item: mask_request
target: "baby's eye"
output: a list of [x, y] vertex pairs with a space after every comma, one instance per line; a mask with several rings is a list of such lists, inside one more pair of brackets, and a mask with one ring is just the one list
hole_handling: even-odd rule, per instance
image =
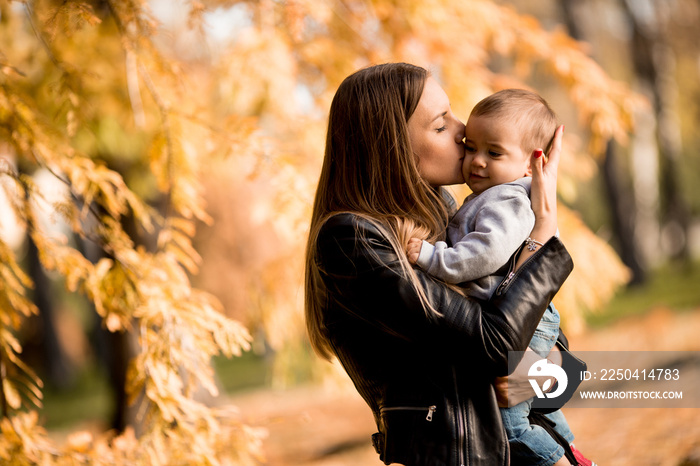
[[470, 153], [475, 153], [477, 149], [474, 146], [466, 145], [465, 148], [466, 151]]
[[493, 151], [489, 151], [489, 155], [493, 157], [498, 157], [502, 155], [501, 153]]

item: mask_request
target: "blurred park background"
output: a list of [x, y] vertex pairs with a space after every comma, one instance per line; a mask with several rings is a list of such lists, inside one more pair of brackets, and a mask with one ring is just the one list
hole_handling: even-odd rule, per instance
[[[327, 109], [340, 80], [358, 68], [387, 61], [405, 61], [428, 67], [447, 91], [456, 115], [466, 122], [471, 107], [490, 92], [507, 87], [530, 87], [546, 97], [567, 128], [559, 187], [561, 236], [577, 267], [555, 300], [574, 350], [700, 350], [700, 131], [700, 3], [696, 0], [84, 0], [0, 1], [0, 286], [0, 462], [11, 464], [174, 464], [379, 465], [368, 439], [375, 430], [370, 414], [338, 367], [318, 360], [307, 345], [303, 319], [303, 257], [310, 207], [323, 154]], [[700, 465], [700, 432], [696, 409], [566, 409], [580, 449], [602, 465]], [[457, 185], [453, 192], [459, 201], [468, 193]]]

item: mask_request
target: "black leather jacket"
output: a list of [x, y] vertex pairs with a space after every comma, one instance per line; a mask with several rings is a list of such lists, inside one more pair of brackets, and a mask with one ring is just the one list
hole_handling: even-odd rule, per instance
[[508, 374], [508, 351], [524, 351], [546, 307], [573, 268], [572, 260], [560, 241], [554, 238], [541, 247], [488, 302], [479, 302], [466, 298], [433, 278], [417, 270], [418, 276], [440, 316], [424, 310], [413, 288], [400, 269], [397, 256], [380, 230], [366, 220], [350, 214], [339, 214], [330, 218], [322, 228], [317, 243], [317, 262], [325, 295], [324, 320], [334, 352], [373, 413], [379, 432], [372, 438], [384, 464], [399, 463], [406, 465], [508, 465], [509, 450], [492, 383], [494, 377]]

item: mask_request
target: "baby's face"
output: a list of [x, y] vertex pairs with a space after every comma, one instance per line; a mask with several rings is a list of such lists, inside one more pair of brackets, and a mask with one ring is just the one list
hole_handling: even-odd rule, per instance
[[521, 147], [521, 137], [520, 130], [515, 124], [490, 117], [479, 117], [471, 116], [467, 123], [465, 131], [465, 157], [462, 167], [463, 174], [466, 182], [473, 192], [478, 194], [493, 186], [514, 181], [518, 179], [531, 174], [529, 154], [525, 154]]

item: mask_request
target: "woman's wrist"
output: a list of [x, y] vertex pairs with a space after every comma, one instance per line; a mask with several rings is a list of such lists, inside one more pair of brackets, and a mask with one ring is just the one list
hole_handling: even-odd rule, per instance
[[557, 229], [556, 223], [554, 223], [547, 221], [549, 222], [544, 222], [536, 223], [529, 236], [526, 246], [531, 246], [530, 250], [536, 250], [540, 246], [541, 246], [554, 236], [556, 235]]
[[551, 222], [541, 222], [537, 223], [526, 240], [523, 248], [516, 262], [514, 270], [516, 270], [539, 249], [556, 234], [557, 229], [556, 224], [552, 225], [548, 224]]

